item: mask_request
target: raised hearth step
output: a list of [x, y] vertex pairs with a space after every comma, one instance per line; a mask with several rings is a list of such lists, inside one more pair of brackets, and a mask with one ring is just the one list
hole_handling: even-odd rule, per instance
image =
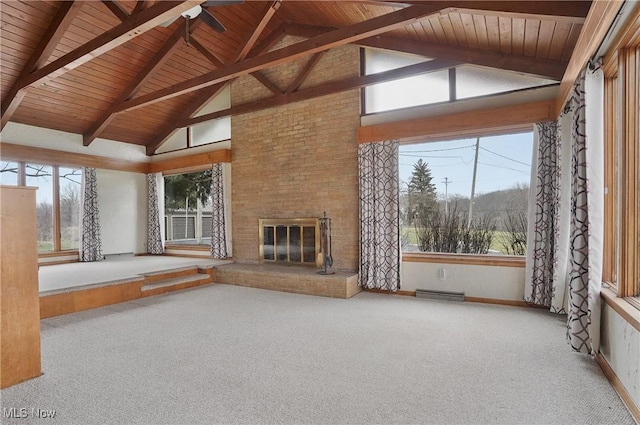
[[164, 288], [192, 283], [209, 283], [211, 279], [209, 274], [200, 273], [184, 276], [160, 280], [144, 284], [141, 288], [141, 292], [151, 291], [155, 289]]

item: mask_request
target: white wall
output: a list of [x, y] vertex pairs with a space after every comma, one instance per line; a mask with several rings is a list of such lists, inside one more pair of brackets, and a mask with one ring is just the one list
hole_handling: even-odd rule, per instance
[[[465, 296], [472, 297], [514, 301], [522, 301], [524, 292], [524, 279], [525, 269], [520, 267], [505, 267], [474, 265], [403, 262], [401, 266], [401, 290], [413, 291], [417, 289], [436, 290], [455, 292], [464, 292]], [[440, 269], [444, 269], [444, 275], [441, 274]]]
[[12, 122], [8, 122], [0, 134], [2, 142], [61, 151], [100, 156], [111, 158], [142, 162], [149, 162], [150, 158], [146, 156], [145, 147], [104, 139], [97, 138], [89, 147], [83, 146], [82, 135], [32, 126]]
[[100, 212], [101, 233], [104, 255], [134, 252], [135, 253], [146, 253], [147, 214], [147, 186], [145, 174], [105, 170], [96, 170], [98, 185], [98, 197]]
[[607, 361], [629, 394], [636, 406], [640, 407], [640, 332], [624, 319], [612, 308], [608, 305], [604, 304], [601, 321], [601, 342], [600, 351]]

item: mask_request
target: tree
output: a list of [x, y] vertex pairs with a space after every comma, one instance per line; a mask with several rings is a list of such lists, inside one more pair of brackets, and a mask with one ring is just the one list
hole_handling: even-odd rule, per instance
[[426, 217], [432, 214], [438, 210], [437, 195], [435, 186], [432, 182], [432, 178], [431, 171], [426, 163], [420, 158], [415, 164], [408, 186], [408, 200], [409, 205], [408, 212], [410, 220], [414, 220], [418, 217]]
[[181, 209], [185, 209], [194, 210], [197, 206], [197, 201], [201, 201], [202, 205], [206, 205], [210, 197], [212, 188], [212, 170], [206, 170], [200, 172], [185, 174], [181, 174], [165, 177], [165, 206], [167, 210], [173, 211]]

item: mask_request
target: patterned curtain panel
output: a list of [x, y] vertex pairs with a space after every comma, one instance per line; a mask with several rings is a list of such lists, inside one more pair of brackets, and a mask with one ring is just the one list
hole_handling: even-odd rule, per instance
[[565, 125], [565, 119], [536, 124], [534, 128], [534, 144], [532, 164], [531, 193], [529, 201], [528, 230], [524, 300], [530, 303], [549, 307], [552, 312], [566, 315], [566, 297], [568, 282], [568, 263], [570, 200], [570, 184], [569, 173], [562, 173], [561, 170], [569, 169], [571, 156], [569, 138], [570, 125]]
[[[598, 92], [597, 85], [592, 85], [593, 106], [589, 112], [586, 103], [586, 92], [585, 87], [586, 73], [583, 69], [577, 81], [570, 101], [573, 113], [571, 183], [572, 194], [571, 199], [570, 248], [569, 301], [567, 331], [567, 339], [574, 350], [594, 355], [599, 345], [600, 292], [602, 272], [601, 268], [602, 256], [603, 208], [602, 191], [594, 192], [592, 188], [597, 190], [603, 185], [603, 169], [602, 156], [603, 136], [601, 123], [602, 115], [597, 106], [597, 97], [602, 104], [602, 97]], [[587, 136], [587, 120], [595, 122], [589, 125], [589, 139]]]
[[147, 232], [147, 252], [150, 254], [159, 255], [164, 253], [164, 249], [161, 228], [161, 221], [162, 213], [159, 204], [158, 175], [162, 176], [161, 172], [160, 173], [147, 174], [148, 198], [148, 209]]
[[220, 259], [228, 257], [226, 229], [226, 216], [224, 182], [224, 175], [223, 164], [218, 163], [213, 165], [212, 170], [212, 189], [211, 193], [212, 207], [212, 221], [211, 244], [211, 257]]
[[398, 158], [398, 141], [386, 141], [375, 143], [359, 144], [359, 151], [360, 225], [360, 245], [359, 286], [368, 289], [379, 289], [397, 291], [400, 287], [400, 244], [399, 209]]
[[80, 239], [79, 254], [80, 261], [86, 262], [99, 261], [103, 259], [100, 226], [98, 200], [96, 172], [95, 168], [84, 168], [82, 179], [82, 201], [81, 222], [82, 222]]
[[[584, 70], [575, 85], [568, 107], [558, 122], [539, 123], [535, 127], [536, 132], [533, 162], [536, 166], [535, 175], [532, 179], [529, 220], [525, 290], [525, 301], [550, 307], [551, 312], [567, 314], [567, 340], [574, 350], [594, 355], [599, 345], [600, 305], [600, 292], [602, 273], [602, 252], [604, 185], [603, 146], [602, 75], [590, 74], [587, 79]], [[589, 90], [585, 90], [586, 81], [590, 81]]]

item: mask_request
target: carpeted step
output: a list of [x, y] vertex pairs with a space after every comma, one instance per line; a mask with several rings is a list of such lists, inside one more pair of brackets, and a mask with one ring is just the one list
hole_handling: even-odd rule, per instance
[[151, 291], [155, 289], [177, 287], [174, 289], [181, 289], [184, 287], [188, 287], [210, 282], [211, 278], [209, 274], [201, 273], [191, 274], [191, 275], [165, 279], [144, 284], [141, 288], [141, 292]]

